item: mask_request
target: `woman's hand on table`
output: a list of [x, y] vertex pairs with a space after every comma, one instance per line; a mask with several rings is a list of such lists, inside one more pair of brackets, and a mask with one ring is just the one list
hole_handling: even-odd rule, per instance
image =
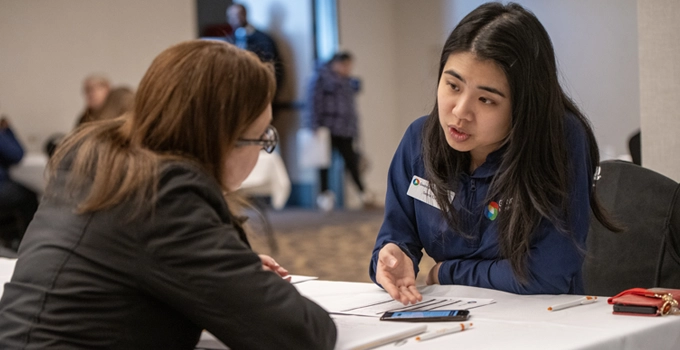
[[271, 271], [277, 274], [285, 280], [290, 281], [292, 277], [286, 269], [281, 266], [271, 257], [263, 254], [258, 254], [262, 262], [263, 269], [267, 271]]
[[376, 282], [380, 284], [391, 297], [405, 305], [414, 304], [422, 300], [422, 296], [417, 289], [415, 285], [415, 274], [412, 260], [396, 245], [392, 243], [388, 243], [380, 250], [378, 260], [376, 271]]

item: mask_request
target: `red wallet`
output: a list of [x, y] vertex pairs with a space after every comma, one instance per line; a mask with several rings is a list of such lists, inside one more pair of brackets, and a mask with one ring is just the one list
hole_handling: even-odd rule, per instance
[[[608, 303], [615, 305], [615, 309], [614, 314], [645, 316], [664, 316], [669, 314], [678, 312], [678, 300], [680, 300], [680, 289], [673, 289], [655, 288], [651, 289], [637, 288], [633, 288], [624, 291], [608, 299]], [[630, 311], [626, 312], [616, 311], [618, 305], [618, 310], [634, 310], [637, 306], [641, 310], [650, 310], [653, 312], [640, 312]]]

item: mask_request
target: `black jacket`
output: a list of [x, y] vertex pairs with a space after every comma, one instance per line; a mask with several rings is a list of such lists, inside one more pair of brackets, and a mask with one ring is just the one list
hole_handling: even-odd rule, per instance
[[216, 182], [194, 167], [175, 163], [165, 167], [161, 174], [154, 212], [140, 215], [135, 208], [124, 204], [108, 210], [82, 215], [76, 215], [74, 201], [65, 200], [65, 180], [69, 171], [60, 170], [49, 191], [57, 195], [44, 199], [23, 240], [12, 280], [6, 285], [0, 304], [0, 349], [193, 349], [203, 328], [208, 330], [232, 349], [333, 349], [336, 338], [336, 329], [328, 314], [316, 304], [301, 296], [293, 286], [272, 272], [264, 271], [259, 257], [251, 250], [243, 232], [230, 214]]

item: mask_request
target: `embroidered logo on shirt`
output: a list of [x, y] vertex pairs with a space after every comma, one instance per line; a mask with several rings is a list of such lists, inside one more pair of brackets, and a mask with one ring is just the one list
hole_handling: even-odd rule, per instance
[[485, 216], [490, 220], [493, 221], [497, 218], [499, 211], [499, 205], [495, 201], [491, 201], [486, 208], [485, 212]]

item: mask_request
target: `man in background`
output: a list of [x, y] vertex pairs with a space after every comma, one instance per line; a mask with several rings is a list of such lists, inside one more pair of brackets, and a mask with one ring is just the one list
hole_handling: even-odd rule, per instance
[[247, 20], [247, 11], [244, 5], [235, 3], [228, 8], [226, 13], [227, 21], [233, 29], [233, 34], [227, 36], [227, 41], [241, 48], [254, 52], [264, 62], [272, 62], [275, 67], [275, 72], [277, 87], [280, 88], [283, 76], [282, 66], [278, 50], [275, 42], [269, 35], [253, 27]]

